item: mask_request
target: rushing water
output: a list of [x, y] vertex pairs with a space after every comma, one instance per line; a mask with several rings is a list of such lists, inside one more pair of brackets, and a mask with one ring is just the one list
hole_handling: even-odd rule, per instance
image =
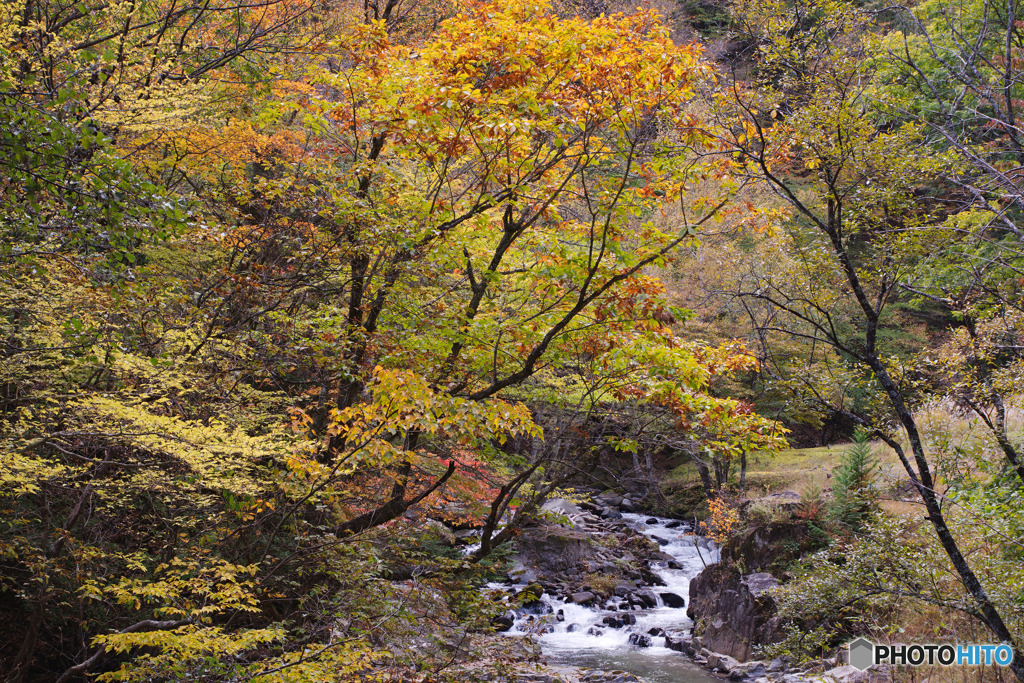
[[[718, 560], [718, 552], [704, 540], [693, 535], [690, 528], [676, 520], [626, 513], [623, 518], [631, 527], [657, 540], [663, 552], [673, 557], [680, 568], [671, 570], [666, 563], [657, 563], [651, 568], [667, 585], [650, 588], [659, 597], [657, 608], [632, 611], [611, 611], [608, 604], [590, 608], [566, 602], [545, 594], [541, 600], [551, 607], [553, 615], [540, 620], [526, 616], [518, 620], [508, 635], [531, 635], [541, 644], [544, 655], [550, 663], [599, 669], [628, 671], [652, 683], [706, 683], [720, 681], [681, 653], [664, 647], [664, 636], [650, 636], [651, 647], [640, 647], [630, 642], [630, 637], [647, 636], [653, 628], [680, 635], [693, 626], [684, 609], [665, 606], [660, 594], [669, 592], [688, 600], [690, 580], [707, 565]], [[603, 623], [604, 617], [621, 618], [627, 614], [635, 617], [635, 623], [619, 628], [611, 628]], [[557, 621], [553, 618], [560, 611], [565, 620]], [[655, 519], [657, 523], [647, 524], [649, 519]]]

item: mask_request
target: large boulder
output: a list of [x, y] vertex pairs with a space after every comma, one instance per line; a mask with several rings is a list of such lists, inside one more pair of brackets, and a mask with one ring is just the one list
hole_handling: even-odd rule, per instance
[[519, 560], [524, 570], [530, 571], [540, 580], [555, 578], [556, 575], [567, 572], [578, 572], [585, 561], [596, 559], [597, 549], [590, 534], [556, 525], [549, 524], [523, 530], [518, 540]]
[[[805, 553], [816, 549], [820, 541], [812, 535], [806, 522], [790, 515], [789, 508], [777, 502], [772, 504], [781, 508], [779, 519], [755, 524], [751, 524], [733, 534], [722, 550], [722, 559], [726, 562], [738, 563], [752, 572], [769, 572], [782, 570]], [[792, 502], [787, 497], [780, 497], [775, 500]]]
[[732, 657], [740, 661], [747, 661], [755, 646], [777, 642], [782, 639], [780, 619], [776, 616], [777, 606], [769, 591], [779, 583], [772, 575], [765, 573], [742, 575], [729, 565], [717, 564], [709, 567], [696, 576], [690, 583], [689, 605], [687, 613], [702, 629], [701, 640], [703, 646], [711, 651]]
[[682, 608], [686, 606], [685, 599], [674, 593], [668, 592], [664, 592], [659, 594], [664, 605], [671, 608]]

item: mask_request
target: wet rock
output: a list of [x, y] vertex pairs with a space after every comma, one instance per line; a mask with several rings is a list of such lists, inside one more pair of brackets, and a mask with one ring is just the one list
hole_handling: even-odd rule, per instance
[[641, 578], [645, 584], [652, 586], [662, 586], [666, 585], [664, 580], [656, 574], [648, 569], [641, 568], [639, 572]]
[[513, 627], [515, 619], [515, 612], [508, 611], [496, 617], [492, 621], [492, 625], [498, 633], [505, 632], [509, 630]]
[[678, 520], [672, 520], [665, 525], [665, 529], [673, 529], [678, 528], [684, 524]]
[[659, 545], [663, 546], [667, 546], [671, 542], [670, 540], [660, 536], [656, 536], [652, 535], [651, 538], [656, 541]]
[[650, 647], [652, 643], [650, 636], [634, 633], [630, 635], [628, 640], [629, 644], [644, 648]]
[[684, 640], [681, 637], [665, 636], [665, 642], [664, 646], [668, 649], [679, 652], [685, 652]]
[[586, 605], [592, 602], [596, 599], [596, 595], [589, 591], [580, 591], [571, 595], [571, 601], [576, 604]]
[[649, 525], [654, 525], [658, 523], [658, 519], [651, 517], [653, 518], [648, 518], [645, 523]]
[[664, 592], [659, 594], [664, 605], [673, 608], [682, 608], [686, 606], [685, 599], [674, 593], [668, 592]]
[[632, 597], [634, 598], [633, 602], [636, 604], [641, 604], [648, 608], [653, 608], [657, 606], [657, 598], [653, 592], [649, 588], [635, 592]]
[[624, 625], [636, 625], [636, 619], [635, 615], [629, 614], [623, 614], [620, 619]]
[[566, 628], [566, 632], [570, 633], [578, 631], [580, 627], [580, 625], [576, 623], [570, 623]]
[[664, 636], [664, 630], [658, 627], [654, 627], [648, 630], [647, 634], [651, 636]]
[[591, 627], [587, 630], [586, 634], [592, 636], [599, 637], [604, 634], [604, 630], [596, 627]]
[[620, 619], [611, 616], [607, 616], [602, 619], [602, 623], [606, 625], [611, 628], [616, 629], [622, 628], [624, 624]]

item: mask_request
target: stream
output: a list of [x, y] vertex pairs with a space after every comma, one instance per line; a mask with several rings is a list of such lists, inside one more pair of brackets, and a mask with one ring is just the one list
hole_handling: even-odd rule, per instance
[[[660, 594], [671, 593], [688, 600], [690, 580], [708, 564], [718, 561], [718, 551], [707, 540], [694, 536], [689, 525], [680, 521], [637, 514], [623, 514], [623, 519], [629, 526], [659, 542], [662, 552], [673, 557], [678, 568], [669, 568], [667, 561], [654, 563], [651, 568], [667, 585], [650, 587], [658, 598], [656, 608], [630, 609], [623, 599], [615, 597], [598, 606], [582, 606], [547, 595], [541, 596], [541, 601], [551, 608], [551, 614], [542, 618], [532, 615], [522, 615], [506, 635], [531, 636], [540, 643], [545, 658], [550, 664], [629, 672], [651, 683], [707, 683], [721, 681], [680, 652], [667, 649], [664, 635], [650, 635], [659, 629], [678, 637], [690, 629], [692, 622], [686, 615], [686, 607], [668, 607]], [[619, 628], [610, 627], [605, 620], [632, 621]], [[647, 647], [638, 646], [637, 640], [651, 643]]]

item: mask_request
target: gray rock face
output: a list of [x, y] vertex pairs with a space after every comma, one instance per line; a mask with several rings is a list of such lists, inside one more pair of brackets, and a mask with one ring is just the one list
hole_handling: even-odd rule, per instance
[[782, 638], [775, 602], [768, 591], [779, 582], [768, 573], [758, 573], [744, 576], [724, 565], [713, 565], [691, 580], [688, 614], [691, 618], [706, 625], [701, 637], [702, 646], [712, 651], [743, 661], [748, 659], [754, 646], [774, 643]]
[[557, 525], [545, 525], [523, 530], [518, 543], [521, 563], [526, 571], [532, 571], [535, 577], [547, 577], [570, 570], [577, 570], [584, 561], [596, 558], [596, 549], [590, 534], [583, 531], [570, 529]]

